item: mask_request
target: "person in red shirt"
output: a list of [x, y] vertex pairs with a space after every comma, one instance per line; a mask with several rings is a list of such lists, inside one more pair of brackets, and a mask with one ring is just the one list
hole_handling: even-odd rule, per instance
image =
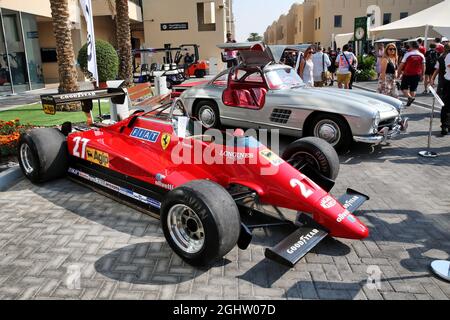
[[399, 74], [402, 78], [401, 89], [408, 100], [407, 106], [411, 106], [411, 105], [415, 100], [417, 89], [419, 84], [424, 78], [425, 72], [426, 60], [423, 54], [419, 52], [419, 44], [416, 42], [412, 42], [410, 51], [405, 54], [401, 62], [399, 69]]
[[419, 52], [423, 54], [425, 56], [427, 50], [424, 45], [424, 43], [422, 39], [418, 39], [418, 41], [417, 41], [419, 45]]
[[437, 53], [439, 54], [443, 54], [444, 52], [444, 45], [440, 42], [442, 42], [442, 39], [440, 38], [435, 38], [436, 50]]

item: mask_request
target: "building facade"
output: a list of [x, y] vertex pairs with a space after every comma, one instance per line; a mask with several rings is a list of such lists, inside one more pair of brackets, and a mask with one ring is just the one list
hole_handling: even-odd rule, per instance
[[[53, 32], [50, 4], [49, 0], [20, 1], [16, 0], [0, 0], [0, 95], [5, 95], [43, 88], [47, 84], [57, 83], [59, 79], [56, 52], [56, 42]], [[107, 41], [116, 46], [115, 31], [115, 0], [92, 0], [94, 19], [95, 33], [96, 39], [101, 39]], [[69, 0], [70, 20], [72, 27], [72, 37], [75, 55], [86, 41], [86, 24], [77, 0]], [[144, 43], [144, 35], [142, 25], [142, 7], [141, 0], [131, 0], [129, 4], [129, 15], [132, 27], [132, 42], [138, 47]], [[85, 76], [79, 71], [79, 80], [83, 80]]]
[[[371, 23], [375, 27], [395, 21], [418, 12], [436, 4], [444, 0], [304, 0], [304, 2], [294, 4], [286, 15], [282, 15], [279, 19], [271, 24], [267, 29], [264, 35], [265, 41], [270, 44], [286, 44], [309, 43], [321, 44], [325, 46], [331, 46], [334, 36], [339, 34], [352, 33], [354, 28], [354, 18], [359, 17], [366, 16], [373, 13]], [[384, 33], [382, 37], [410, 38], [423, 35], [423, 30], [405, 30], [393, 33]], [[282, 36], [277, 37], [277, 34]]]
[[235, 28], [232, 7], [232, 0], [144, 0], [143, 7], [143, 13], [145, 40], [148, 47], [157, 48], [162, 48], [166, 44], [170, 44], [174, 47], [184, 44], [196, 44], [200, 46], [200, 59], [209, 60], [211, 69], [218, 70], [223, 66], [221, 58], [221, 52], [217, 47], [217, 45], [225, 42], [227, 32], [234, 33]]

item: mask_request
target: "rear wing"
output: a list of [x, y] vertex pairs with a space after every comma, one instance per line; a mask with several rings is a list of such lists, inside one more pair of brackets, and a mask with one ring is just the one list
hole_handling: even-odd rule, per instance
[[41, 100], [43, 109], [46, 114], [54, 115], [56, 113], [57, 105], [69, 103], [74, 102], [80, 102], [82, 103], [86, 101], [92, 102], [94, 100], [111, 98], [113, 104], [124, 104], [127, 96], [127, 92], [122, 88], [109, 88], [105, 89], [93, 90], [80, 91], [71, 93], [67, 93], [51, 95], [41, 95]]

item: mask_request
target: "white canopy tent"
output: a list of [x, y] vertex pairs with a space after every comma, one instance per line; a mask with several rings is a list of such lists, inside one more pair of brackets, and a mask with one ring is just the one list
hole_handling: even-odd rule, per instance
[[[424, 37], [427, 39], [430, 32], [430, 28], [434, 28], [438, 32], [450, 29], [450, 20], [449, 16], [450, 10], [450, 0], [444, 0], [444, 1], [408, 17], [373, 29], [371, 29], [371, 33], [377, 34], [385, 31], [389, 31], [405, 29], [421, 28], [425, 28]], [[427, 43], [426, 39], [425, 41], [425, 46]]]
[[385, 38], [381, 39], [373, 42], [376, 43], [392, 43], [399, 42], [402, 40], [396, 39]]
[[346, 44], [347, 44], [353, 39], [354, 33], [346, 33], [344, 34], [337, 34], [334, 38], [335, 43], [336, 41], [336, 48], [341, 48]]

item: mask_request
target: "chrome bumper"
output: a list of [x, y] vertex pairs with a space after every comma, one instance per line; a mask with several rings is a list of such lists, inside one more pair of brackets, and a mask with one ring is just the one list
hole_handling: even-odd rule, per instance
[[377, 145], [385, 142], [396, 137], [402, 133], [407, 131], [408, 127], [409, 119], [405, 118], [400, 120], [396, 126], [390, 131], [387, 127], [381, 130], [378, 134], [371, 136], [354, 136], [353, 139], [358, 142]]

